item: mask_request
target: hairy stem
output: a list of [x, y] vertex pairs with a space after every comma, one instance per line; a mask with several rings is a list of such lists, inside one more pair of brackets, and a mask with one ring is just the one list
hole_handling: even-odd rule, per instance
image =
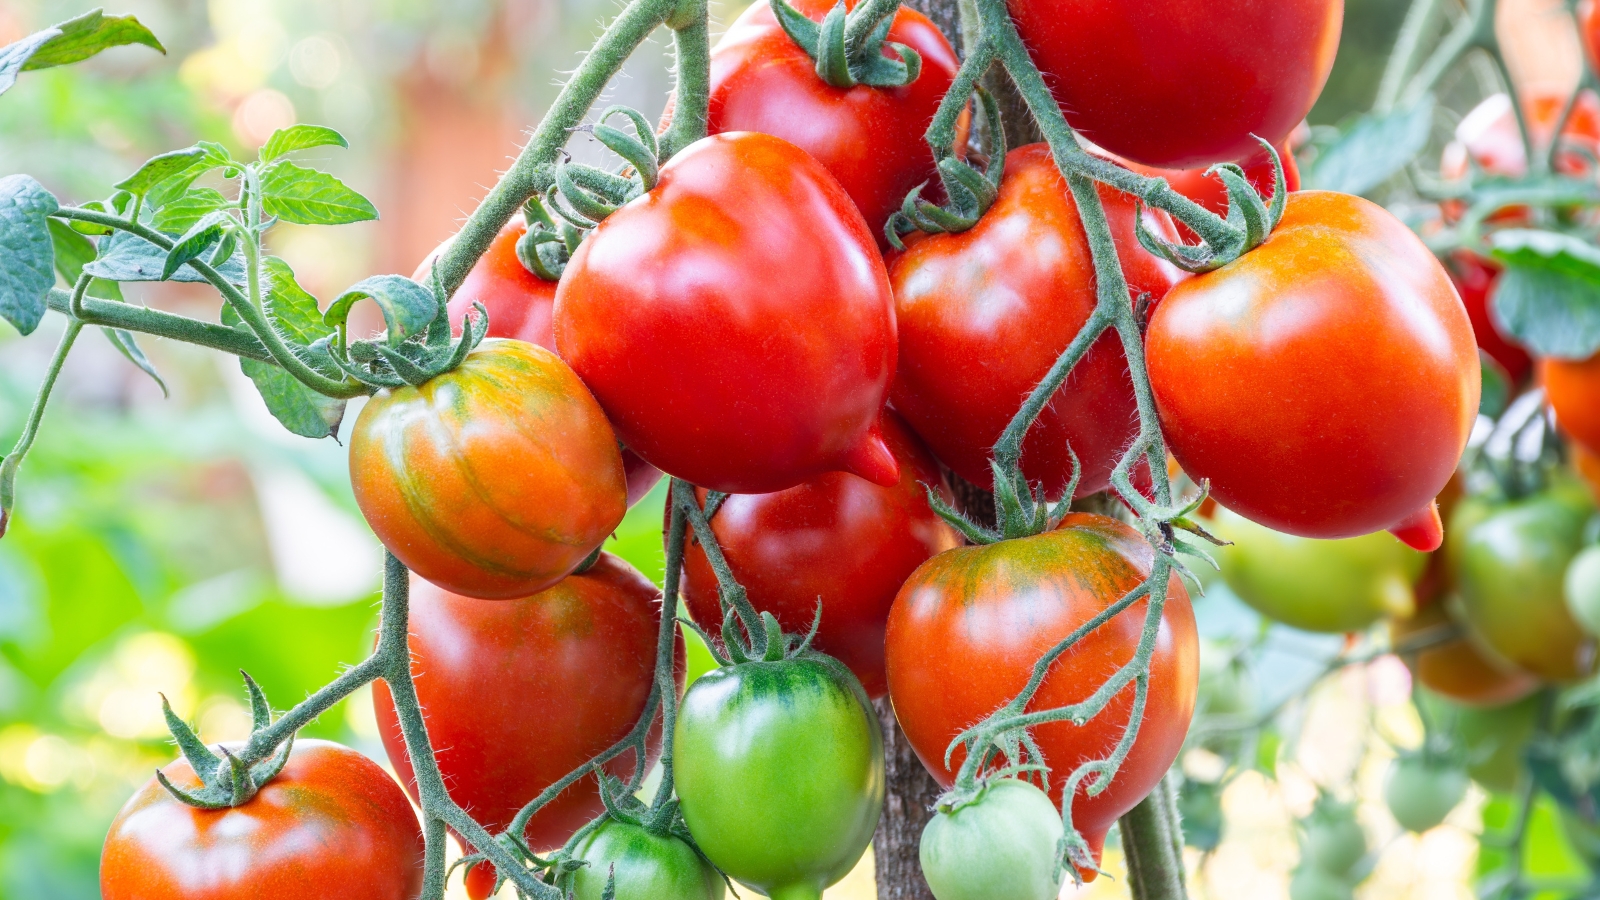
[[1387, 61], [1377, 93], [1373, 111], [1382, 114], [1392, 110], [1401, 93], [1421, 51], [1422, 40], [1439, 8], [1439, 0], [1412, 0], [1396, 38], [1395, 44]]
[[[220, 324], [210, 323], [148, 307], [85, 296], [77, 304], [82, 315], [76, 316], [83, 324], [104, 326], [176, 340], [229, 353], [233, 355], [276, 364], [264, 345], [249, 334]], [[58, 288], [52, 288], [47, 298], [49, 308], [65, 315], [72, 315], [71, 293]]]
[[706, 0], [693, 0], [695, 12], [690, 23], [673, 31], [676, 56], [676, 72], [673, 115], [670, 125], [659, 141], [659, 157], [665, 161], [690, 144], [706, 135], [709, 117], [710, 63], [709, 29]]
[[[42, 381], [21, 434], [11, 452], [0, 460], [0, 537], [3, 537], [8, 527], [15, 496], [15, 479], [19, 468], [35, 440], [52, 392], [66, 360], [71, 351], [84, 323], [75, 319], [69, 319]], [[79, 277], [74, 287], [73, 298], [81, 301], [93, 277], [85, 274]]]

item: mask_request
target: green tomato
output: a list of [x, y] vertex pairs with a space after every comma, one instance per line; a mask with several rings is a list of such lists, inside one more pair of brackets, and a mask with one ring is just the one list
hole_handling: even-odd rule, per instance
[[1408, 756], [1394, 761], [1385, 786], [1385, 799], [1396, 821], [1407, 830], [1420, 833], [1438, 826], [1464, 798], [1469, 784], [1469, 777], [1464, 769], [1427, 760], [1419, 756]]
[[1064, 833], [1060, 813], [1044, 791], [1032, 784], [1018, 779], [999, 779], [984, 786], [975, 800], [954, 810], [940, 809], [924, 828], [919, 848], [922, 872], [936, 900], [1054, 900], [1060, 891], [1062, 870], [1057, 863], [1057, 845]]
[[674, 774], [683, 817], [703, 854], [729, 876], [775, 900], [817, 900], [823, 889], [845, 876], [862, 856], [878, 822], [885, 791], [884, 752], [880, 725], [858, 680], [841, 664], [817, 653], [779, 661], [755, 661], [719, 668], [698, 679], [685, 694], [674, 731]]
[[1318, 540], [1279, 533], [1220, 507], [1212, 523], [1218, 536], [1234, 543], [1217, 549], [1222, 578], [1241, 599], [1268, 618], [1308, 631], [1337, 633], [1363, 630], [1385, 616], [1409, 616], [1415, 607], [1412, 585], [1426, 564], [1426, 555], [1410, 549], [1386, 532], [1339, 540]]
[[1590, 635], [1600, 635], [1600, 545], [1591, 545], [1579, 552], [1569, 564], [1564, 577], [1564, 596], [1569, 612]]
[[1585, 493], [1566, 484], [1558, 484], [1541, 493], [1510, 503], [1494, 504], [1480, 497], [1462, 501], [1454, 514], [1446, 551], [1458, 587], [1460, 615], [1478, 644], [1517, 667], [1549, 682], [1568, 683], [1584, 678], [1594, 670], [1594, 638], [1579, 627], [1567, 605], [1563, 581], [1568, 565], [1582, 548], [1584, 527], [1593, 510]]
[[1460, 744], [1467, 762], [1466, 769], [1470, 778], [1491, 792], [1504, 793], [1515, 792], [1524, 778], [1523, 753], [1536, 728], [1541, 701], [1537, 694], [1514, 703], [1494, 708], [1461, 707], [1443, 700], [1436, 700], [1437, 710], [1453, 710], [1455, 718], [1454, 737]]
[[722, 900], [725, 894], [724, 881], [717, 871], [686, 842], [670, 835], [657, 835], [638, 825], [608, 819], [575, 848], [574, 858], [590, 863], [572, 874], [572, 900], [601, 900], [608, 878], [615, 874], [615, 900]]
[[1324, 873], [1347, 879], [1368, 853], [1366, 835], [1354, 816], [1354, 806], [1339, 803], [1325, 797], [1319, 800], [1311, 815], [1302, 822], [1302, 868], [1315, 867]]
[[1332, 874], [1312, 865], [1302, 865], [1292, 874], [1289, 886], [1289, 900], [1354, 900], [1354, 887], [1347, 878]]

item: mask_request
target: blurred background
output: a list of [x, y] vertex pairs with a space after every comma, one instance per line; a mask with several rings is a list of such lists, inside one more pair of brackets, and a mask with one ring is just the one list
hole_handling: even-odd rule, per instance
[[[380, 548], [355, 512], [340, 444], [292, 437], [273, 421], [232, 358], [148, 339], [143, 347], [166, 379], [170, 397], [97, 335], [87, 335], [68, 364], [37, 444], [21, 473], [16, 521], [0, 548], [0, 898], [96, 898], [97, 856], [107, 823], [134, 788], [174, 755], [159, 713], [161, 694], [211, 742], [242, 738], [250, 725], [238, 669], [249, 670], [279, 709], [289, 706], [367, 652], [375, 617]], [[452, 233], [514, 154], [617, 0], [117, 0], [107, 12], [134, 13], [166, 43], [166, 57], [138, 47], [113, 50], [84, 65], [30, 73], [0, 102], [0, 175], [28, 171], [66, 201], [97, 199], [149, 155], [208, 139], [251, 154], [274, 129], [299, 121], [331, 125], [351, 141], [319, 162], [377, 203], [379, 221], [340, 228], [278, 226], [271, 240], [307, 289], [326, 299], [370, 273], [410, 273], [419, 259]], [[1296, 853], [1290, 819], [1309, 810], [1318, 785], [1360, 794], [1363, 822], [1384, 854], [1362, 897], [1470, 898], [1482, 818], [1503, 814], [1478, 795], [1442, 829], [1402, 838], [1377, 796], [1391, 744], [1418, 740], [1405, 666], [1389, 658], [1345, 669], [1298, 708], [1301, 739], [1262, 749], [1275, 775], [1236, 778], [1222, 800], [1228, 823], [1219, 848], [1196, 866], [1197, 893], [1211, 897], [1283, 898]], [[1369, 104], [1405, 4], [1392, 0], [1349, 0], [1339, 62], [1311, 122], [1334, 123]], [[0, 326], [0, 447], [15, 441], [62, 322], [52, 315], [30, 341]], [[1252, 681], [1290, 690], [1339, 650], [1342, 642], [1279, 629]], [[611, 100], [658, 116], [669, 84], [667, 42], [658, 34], [613, 85]], [[614, 549], [660, 580], [660, 492], [629, 514]], [[95, 0], [7, 0], [0, 8], [0, 45], [92, 7]], [[358, 746], [383, 761], [366, 691], [307, 730]], [[1219, 585], [1197, 606], [1206, 631], [1219, 642], [1267, 627]], [[215, 295], [174, 285], [149, 285], [130, 300], [214, 317]], [[1576, 867], [1551, 828], [1535, 823], [1553, 872]], [[871, 871], [866, 865], [829, 896], [871, 897]], [[1101, 879], [1086, 896], [1126, 896], [1125, 882]], [[713, 19], [730, 22], [740, 0], [719, 0]], [[1266, 708], [1278, 700], [1263, 689], [1249, 701]], [[572, 142], [579, 157], [594, 152], [581, 134]]]

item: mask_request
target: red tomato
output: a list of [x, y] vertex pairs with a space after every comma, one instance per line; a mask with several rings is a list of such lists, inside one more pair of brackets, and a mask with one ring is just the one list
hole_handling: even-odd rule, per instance
[[1600, 68], [1600, 4], [1592, 0], [1582, 0], [1578, 7], [1579, 28], [1588, 63], [1592, 67]]
[[[752, 3], [734, 22], [712, 52], [709, 132], [758, 131], [788, 140], [814, 156], [835, 177], [865, 217], [872, 232], [882, 242], [884, 223], [914, 187], [937, 176], [933, 157], [922, 138], [960, 66], [954, 50], [936, 26], [920, 13], [901, 6], [889, 31], [888, 40], [909, 46], [922, 56], [922, 69], [916, 81], [900, 88], [832, 87], [817, 75], [815, 62], [781, 30], [767, 2]], [[834, 4], [831, 0], [801, 0], [791, 4], [803, 14], [820, 21]]]
[[[100, 887], [103, 900], [256, 900], [267, 897], [294, 900], [335, 897], [351, 900], [411, 900], [421, 894], [424, 844], [415, 813], [394, 780], [381, 767], [354, 750], [326, 741], [298, 739], [284, 769], [243, 806], [222, 810], [199, 810], [181, 803], [152, 777], [124, 806], [110, 827], [101, 856]], [[162, 771], [179, 789], [197, 790], [202, 785], [187, 762], [180, 758]]]
[[[1164, 177], [1175, 190], [1214, 213], [1226, 216], [1229, 200], [1226, 187], [1220, 177], [1206, 174], [1209, 166], [1186, 169], [1166, 169], [1125, 162], [1130, 169], [1152, 177]], [[1263, 198], [1270, 198], [1274, 190], [1276, 171], [1271, 157], [1259, 148], [1257, 153], [1240, 163], [1250, 183]], [[1301, 177], [1297, 162], [1287, 140], [1278, 146], [1278, 155], [1282, 162], [1286, 191], [1298, 191], [1301, 186]], [[1185, 224], [1177, 222], [1178, 231], [1189, 242], [1197, 238]]]
[[818, 162], [790, 143], [764, 134], [741, 132], [712, 136], [688, 147], [663, 166], [658, 185], [602, 221], [574, 254], [558, 287], [554, 318], [557, 347], [600, 401], [625, 444], [661, 470], [706, 488], [734, 493], [781, 491], [828, 471], [851, 471], [887, 487], [898, 480], [894, 463], [877, 422], [894, 371], [896, 346], [893, 298], [872, 234], [844, 191]]
[[[500, 603], [461, 597], [412, 578], [410, 644], [415, 685], [442, 774], [452, 798], [493, 833], [507, 828], [520, 808], [555, 781], [627, 735], [647, 703], [655, 666], [660, 592], [648, 579], [617, 557], [604, 552], [592, 568], [534, 596]], [[556, 848], [603, 809], [596, 778], [588, 777], [571, 786], [532, 818], [524, 835], [535, 851]], [[374, 683], [374, 705], [388, 757], [412, 796], [416, 796], [414, 776], [388, 688], [382, 681]], [[606, 767], [614, 775], [628, 777], [634, 764], [629, 753]], [[660, 736], [653, 731], [649, 745], [653, 761]]]
[[1540, 361], [1540, 378], [1561, 429], [1571, 438], [1592, 452], [1600, 453], [1600, 353], [1581, 361], [1547, 358]]
[[1464, 248], [1452, 252], [1446, 266], [1470, 319], [1477, 345], [1504, 369], [1514, 382], [1520, 382], [1531, 370], [1532, 360], [1522, 347], [1503, 335], [1495, 324], [1489, 306], [1501, 266]]
[[[1513, 178], [1525, 177], [1528, 170], [1528, 160], [1509, 95], [1499, 93], [1486, 98], [1463, 118], [1456, 128], [1456, 139], [1447, 146], [1441, 157], [1441, 175], [1449, 180], [1467, 175], [1470, 161], [1489, 175]], [[1581, 95], [1562, 133], [1562, 140], [1569, 151], [1556, 154], [1556, 169], [1563, 174], [1579, 176], [1593, 169], [1595, 155], [1600, 154], [1600, 99], [1586, 90]], [[1557, 119], [1568, 98], [1566, 94], [1535, 90], [1523, 100], [1535, 146], [1547, 146], [1552, 137]]]
[[606, 539], [627, 510], [624, 473], [615, 438], [598, 404], [571, 370], [550, 351], [515, 340], [488, 340], [470, 353], [462, 365], [419, 386], [380, 390], [363, 408], [352, 431], [349, 469], [356, 502], [378, 538], [414, 572], [447, 590], [490, 599], [526, 596], [558, 583]]
[[[1432, 503], [1455, 469], [1476, 415], [1480, 383], [1479, 361], [1469, 319], [1441, 264], [1407, 227], [1374, 203], [1344, 194], [1308, 190], [1290, 195], [1283, 219], [1266, 242], [1229, 265], [1180, 283], [1157, 307], [1147, 330], [1146, 353], [1151, 383], [1169, 446], [1185, 472], [1197, 480], [1208, 479], [1219, 503], [1271, 529], [1312, 538], [1342, 538], [1411, 525], [1420, 511], [1436, 521]], [[1418, 549], [1433, 550], [1442, 536], [1434, 526], [1427, 534], [1402, 537]]]
[[1278, 146], [1306, 115], [1322, 90], [1338, 48], [1344, 0], [1144, 0], [1140, 2], [1106, 2], [1102, 0], [1010, 0], [1008, 5], [1022, 37], [1071, 125], [1089, 140], [1115, 154], [1153, 167], [1184, 168], [1250, 157], [1259, 149], [1256, 135]]
[[[911, 576], [894, 601], [887, 630], [887, 676], [895, 713], [912, 747], [935, 778], [948, 788], [965, 757], [965, 748], [956, 750], [949, 769], [943, 763], [946, 748], [955, 736], [1014, 698], [1022, 690], [1041, 654], [1144, 581], [1151, 570], [1152, 550], [1134, 530], [1113, 518], [1073, 512], [1057, 530], [1033, 537], [947, 551], [926, 563]], [[1179, 752], [1190, 723], [1198, 687], [1199, 647], [1192, 607], [1178, 578], [1172, 577], [1152, 661], [1146, 709], [1139, 734], [1114, 781], [1095, 798], [1080, 791], [1073, 799], [1073, 821], [1098, 858], [1107, 831], [1116, 819], [1143, 799], [1165, 774]], [[1028, 709], [1051, 709], [1087, 700], [1111, 673], [1132, 659], [1141, 635], [1147, 602], [1140, 601], [1089, 634], [1058, 660]], [[1050, 769], [1050, 793], [1059, 805], [1065, 781], [1080, 764], [1110, 755], [1129, 722], [1135, 693], [1131, 683], [1098, 715], [1080, 727], [1064, 721], [1031, 729]]]
[[[975, 226], [964, 233], [915, 236], [891, 264], [900, 342], [898, 370], [891, 396], [894, 407], [946, 465], [977, 486], [991, 486], [990, 450], [1033, 387], [1038, 384], [1092, 313], [1097, 301], [1090, 250], [1075, 205], [1044, 143], [1010, 151], [997, 201]], [[1037, 420], [1023, 444], [1023, 473], [1056, 497], [1072, 477], [1069, 443], [1083, 467], [1078, 496], [1104, 490], [1117, 459], [1139, 429], [1133, 390], [1120, 340], [1109, 331], [1096, 342]], [[1147, 292], [1159, 300], [1182, 275], [1178, 270], [1143, 250], [1136, 241], [1134, 199], [1104, 186], [1099, 189], [1132, 293]], [[1176, 238], [1165, 213], [1149, 213], [1145, 222], [1156, 233]]]
[[[895, 415], [884, 416], [884, 433], [900, 467], [900, 482], [892, 488], [880, 487], [848, 473], [829, 473], [777, 494], [729, 495], [712, 520], [712, 528], [731, 567], [756, 609], [773, 613], [788, 633], [807, 634], [820, 601], [824, 615], [813, 646], [847, 664], [873, 698], [888, 690], [884, 675], [884, 630], [893, 598], [911, 572], [930, 557], [960, 544], [959, 536], [929, 508], [924, 485], [945, 491], [944, 479], [935, 461]], [[688, 609], [695, 619], [715, 635], [722, 621], [716, 580], [703, 550], [691, 534], [684, 556], [684, 586]]]

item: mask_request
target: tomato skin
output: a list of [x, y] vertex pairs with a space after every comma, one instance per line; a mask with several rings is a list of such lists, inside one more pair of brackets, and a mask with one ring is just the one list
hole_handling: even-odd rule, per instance
[[[997, 201], [970, 231], [913, 238], [889, 267], [896, 302], [900, 355], [890, 401], [945, 465], [980, 487], [991, 486], [990, 451], [1020, 406], [1096, 308], [1092, 260], [1076, 207], [1044, 143], [1010, 151]], [[1137, 410], [1123, 350], [1114, 331], [1098, 338], [1039, 417], [1023, 443], [1022, 472], [1054, 498], [1064, 489], [1072, 474], [1069, 443], [1083, 468], [1078, 497], [1105, 489], [1120, 453], [1137, 434]], [[1132, 198], [1101, 185], [1099, 190], [1133, 295], [1146, 291], [1159, 300], [1183, 274], [1142, 249], [1135, 237], [1136, 207]], [[1170, 220], [1163, 214], [1146, 216], [1152, 232], [1176, 239]]]
[[1592, 544], [1579, 552], [1568, 566], [1563, 578], [1564, 596], [1569, 610], [1577, 622], [1591, 635], [1600, 635], [1600, 546]]
[[[1533, 693], [1539, 686], [1538, 679], [1477, 648], [1468, 637], [1463, 636], [1407, 656], [1405, 661], [1415, 677], [1428, 689], [1455, 702], [1471, 707], [1495, 707], [1516, 701]], [[1420, 607], [1415, 615], [1405, 619], [1396, 618], [1390, 620], [1391, 642], [1398, 645], [1412, 635], [1450, 624], [1452, 619], [1447, 602], [1439, 602]]]
[[772, 136], [742, 132], [712, 136], [689, 146], [663, 167], [657, 188], [625, 205], [599, 225], [574, 254], [557, 289], [554, 324], [557, 348], [599, 400], [623, 441], [649, 463], [701, 487], [733, 493], [760, 493], [786, 489], [827, 471], [848, 470], [887, 487], [898, 475], [878, 428], [878, 416], [893, 376], [896, 350], [893, 298], [873, 237], [843, 190], [820, 164], [793, 145]]
[[577, 376], [551, 352], [516, 340], [486, 340], [456, 369], [423, 384], [379, 391], [361, 411], [350, 438], [350, 472], [356, 502], [378, 538], [412, 571], [449, 591], [487, 599], [527, 596], [554, 585], [606, 539], [627, 510], [624, 472], [616, 441], [602, 411]]
[[952, 811], [939, 810], [923, 829], [919, 850], [920, 867], [936, 900], [1055, 900], [1061, 889], [1061, 870], [1056, 861], [1056, 847], [1064, 832], [1061, 817], [1047, 794], [1033, 784], [1013, 778], [1001, 778], [984, 785], [976, 801]]
[[1385, 800], [1396, 821], [1405, 829], [1419, 834], [1440, 825], [1464, 798], [1468, 788], [1469, 778], [1464, 770], [1414, 757], [1396, 760], [1390, 771], [1385, 785]]
[[[262, 897], [304, 900], [334, 896], [351, 900], [412, 900], [422, 891], [423, 840], [416, 816], [401, 790], [379, 766], [353, 750], [324, 740], [298, 739], [284, 770], [241, 807], [213, 811], [190, 808], [173, 797], [153, 778], [134, 794], [113, 821], [101, 856], [100, 893], [105, 900], [255, 900]], [[197, 789], [201, 782], [181, 757], [161, 770], [179, 789]]]
[[[918, 568], [895, 598], [887, 633], [887, 672], [895, 713], [912, 747], [936, 780], [948, 788], [965, 758], [965, 748], [958, 748], [945, 768], [945, 749], [958, 733], [1013, 699], [1026, 683], [1039, 656], [1079, 626], [1143, 582], [1153, 562], [1149, 546], [1127, 525], [1099, 515], [1072, 513], [1056, 531], [1032, 537], [946, 551]], [[1199, 660], [1198, 636], [1187, 592], [1173, 576], [1153, 656], [1145, 719], [1121, 770], [1103, 793], [1091, 798], [1081, 792], [1073, 799], [1073, 821], [1097, 858], [1107, 831], [1115, 820], [1145, 797], [1171, 766], [1186, 735], [1196, 700]], [[1141, 633], [1147, 601], [1141, 600], [1090, 634], [1058, 661], [1028, 709], [1051, 709], [1087, 699], [1112, 671], [1131, 660]], [[1059, 804], [1064, 782], [1079, 764], [1109, 755], [1122, 735], [1130, 717], [1134, 692], [1130, 686], [1083, 726], [1058, 721], [1031, 729], [1050, 768], [1050, 794]]]
[[601, 900], [608, 878], [615, 872], [615, 897], [645, 900], [721, 900], [726, 894], [722, 877], [684, 841], [670, 835], [657, 835], [640, 826], [609, 819], [575, 847], [574, 858], [590, 863], [572, 874], [572, 900]]
[[1582, 0], [1578, 7], [1578, 21], [1580, 34], [1587, 59], [1591, 66], [1600, 67], [1600, 4], [1592, 0]]
[[1153, 167], [1188, 168], [1221, 161], [1246, 159], [1260, 149], [1255, 134], [1277, 146], [1300, 124], [1322, 90], [1338, 48], [1344, 0], [1280, 0], [1270, 3], [1236, 0], [1160, 0], [1138, 3], [1108, 3], [1097, 0], [1010, 0], [1008, 5], [1022, 38], [1070, 124], [1091, 142], [1115, 154]]
[[1499, 265], [1467, 250], [1455, 250], [1446, 262], [1446, 266], [1470, 319], [1477, 345], [1504, 369], [1514, 383], [1520, 383], [1532, 368], [1532, 360], [1526, 350], [1501, 333], [1490, 311], [1491, 298], [1501, 270]]
[[1583, 528], [1594, 510], [1586, 495], [1576, 485], [1558, 484], [1543, 493], [1494, 507], [1481, 498], [1464, 500], [1451, 520], [1458, 533], [1452, 533], [1447, 552], [1460, 592], [1462, 617], [1481, 646], [1546, 682], [1567, 683], [1584, 678], [1594, 670], [1596, 642], [1577, 625], [1565, 603], [1563, 579], [1568, 564], [1582, 547]]
[[674, 769], [683, 818], [704, 855], [729, 876], [775, 900], [818, 900], [823, 889], [843, 878], [863, 855], [879, 819], [885, 791], [884, 752], [879, 722], [859, 684], [842, 665], [826, 657], [810, 656], [771, 662], [753, 662], [716, 669], [695, 681], [683, 698], [675, 728]]
[[[884, 435], [900, 466], [900, 483], [885, 489], [847, 473], [828, 473], [786, 491], [755, 495], [729, 495], [710, 522], [727, 561], [757, 610], [774, 613], [787, 633], [808, 634], [820, 599], [824, 615], [812, 646], [844, 662], [873, 698], [888, 691], [884, 671], [884, 632], [893, 598], [908, 576], [924, 561], [961, 543], [959, 535], [930, 509], [923, 484], [950, 497], [937, 463], [893, 413], [884, 416]], [[722, 620], [717, 583], [702, 546], [691, 534], [684, 553], [684, 594], [690, 615], [710, 633], [717, 634]]]
[[[620, 558], [604, 552], [592, 568], [532, 597], [494, 603], [454, 595], [412, 578], [410, 647], [415, 685], [444, 778], [453, 799], [493, 833], [508, 827], [518, 810], [550, 784], [626, 735], [643, 712], [653, 677], [659, 616], [659, 589]], [[567, 789], [532, 818], [524, 835], [534, 850], [554, 849], [603, 810], [596, 780], [590, 776]], [[374, 683], [374, 706], [389, 759], [414, 798], [414, 776], [387, 685]], [[633, 770], [632, 754], [624, 754], [606, 768], [613, 775], [626, 778]], [[648, 746], [652, 760], [658, 751], [659, 735], [653, 731]], [[678, 677], [683, 678], [680, 647]]]
[[1217, 502], [1273, 530], [1309, 537], [1342, 539], [1402, 525], [1430, 504], [1451, 477], [1476, 417], [1480, 384], [1479, 360], [1470, 321], [1441, 264], [1406, 225], [1369, 200], [1331, 192], [1303, 191], [1290, 195], [1282, 221], [1265, 243], [1229, 265], [1179, 283], [1156, 308], [1147, 331], [1146, 352], [1150, 381], [1170, 449], [1191, 478], [1208, 479]]
[[[754, 130], [791, 141], [823, 164], [847, 192], [881, 245], [885, 222], [915, 186], [938, 178], [934, 159], [922, 137], [959, 68], [956, 52], [935, 25], [920, 13], [903, 6], [897, 11], [887, 39], [911, 47], [922, 56], [918, 80], [900, 88], [832, 87], [817, 75], [815, 62], [779, 27], [768, 3], [754, 3], [736, 19], [711, 52], [709, 134]], [[792, 5], [804, 15], [820, 21], [833, 5], [829, 0], [800, 0]]]
[[1580, 361], [1546, 358], [1540, 360], [1539, 373], [1548, 401], [1555, 412], [1558, 424], [1567, 435], [1590, 451], [1600, 453], [1600, 352], [1590, 358]]

